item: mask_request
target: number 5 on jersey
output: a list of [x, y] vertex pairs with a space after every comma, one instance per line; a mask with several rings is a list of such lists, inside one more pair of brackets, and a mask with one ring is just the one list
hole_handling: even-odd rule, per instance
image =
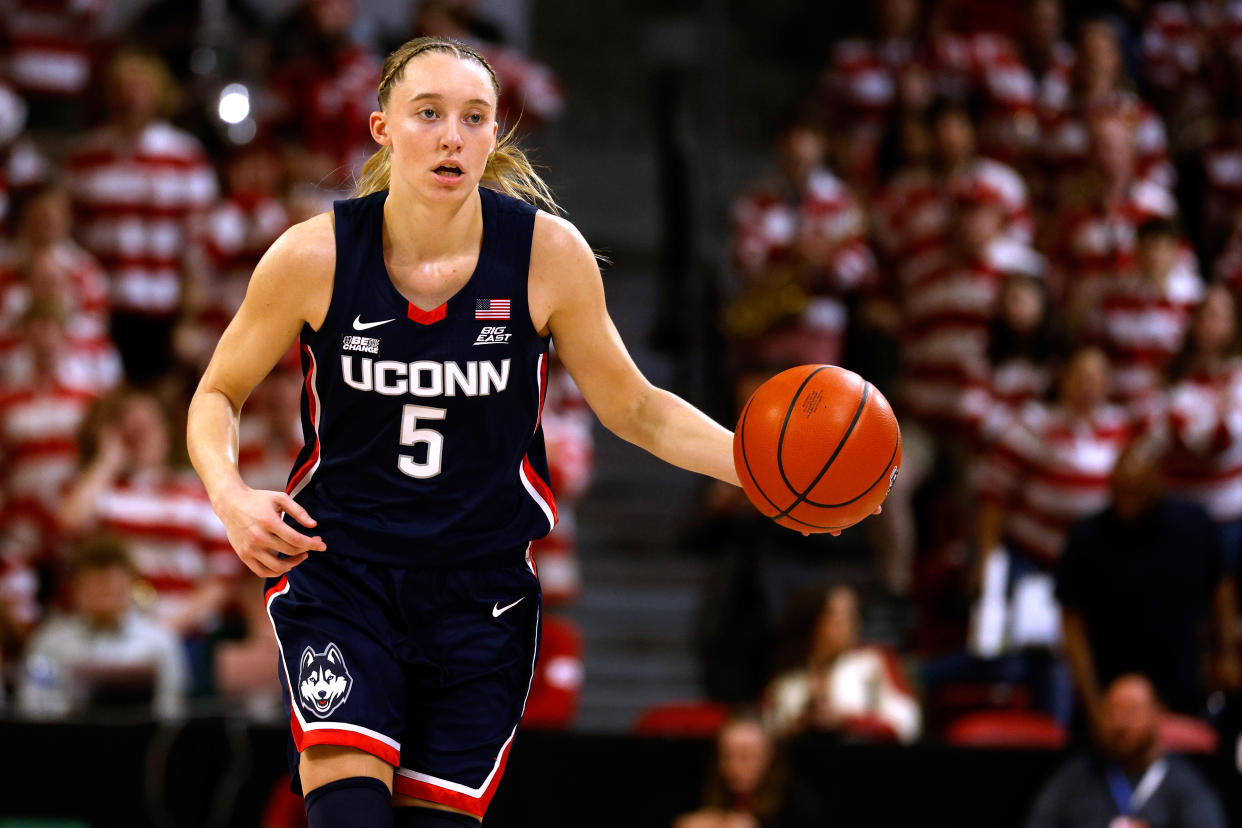
[[403, 408], [400, 441], [402, 446], [426, 445], [426, 459], [423, 463], [416, 462], [413, 456], [402, 454], [398, 456], [398, 469], [412, 478], [425, 479], [438, 475], [442, 470], [443, 435], [436, 430], [418, 427], [418, 420], [445, 420], [446, 409], [407, 404]]

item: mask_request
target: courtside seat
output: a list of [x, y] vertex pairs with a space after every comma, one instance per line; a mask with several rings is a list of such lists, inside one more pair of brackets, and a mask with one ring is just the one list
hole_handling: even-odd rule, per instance
[[946, 730], [946, 740], [951, 745], [967, 747], [1008, 748], [1035, 748], [1058, 749], [1065, 746], [1067, 739], [1066, 729], [1057, 721], [1047, 714], [1032, 711], [1012, 710], [998, 710], [973, 713], [959, 717]]
[[1158, 728], [1158, 738], [1162, 747], [1169, 752], [1192, 754], [1213, 754], [1219, 745], [1219, 735], [1210, 725], [1199, 719], [1182, 714], [1166, 713], [1161, 718]]
[[634, 726], [635, 735], [651, 737], [696, 737], [709, 738], [714, 736], [729, 716], [729, 708], [721, 703], [707, 701], [667, 702], [650, 708], [640, 715]]

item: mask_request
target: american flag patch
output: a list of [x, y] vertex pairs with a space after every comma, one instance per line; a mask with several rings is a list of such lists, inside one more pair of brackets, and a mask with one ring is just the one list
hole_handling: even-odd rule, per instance
[[508, 320], [510, 316], [510, 299], [476, 299], [475, 320]]

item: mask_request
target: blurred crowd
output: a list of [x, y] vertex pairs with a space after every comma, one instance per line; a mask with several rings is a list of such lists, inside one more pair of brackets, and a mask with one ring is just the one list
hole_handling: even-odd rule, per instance
[[[440, 33], [468, 41], [489, 58], [503, 83], [502, 124], [529, 132], [561, 113], [564, 93], [552, 72], [505, 41], [505, 33], [465, 0], [428, 0], [411, 6], [406, 27], [387, 30], [360, 14], [351, 0], [303, 0], [271, 19], [272, 4], [113, 3], [108, 0], [5, 0], [0, 9], [0, 440], [0, 709], [23, 716], [58, 717], [120, 706], [174, 716], [201, 709], [279, 716], [279, 684], [273, 680], [277, 646], [255, 581], [240, 565], [183, 450], [185, 406], [216, 341], [244, 297], [250, 273], [265, 249], [286, 229], [348, 196], [361, 164], [374, 148], [367, 127], [384, 55], [411, 36]], [[543, 419], [562, 524], [535, 549], [548, 607], [544, 654], [529, 708], [530, 722], [560, 728], [572, 721], [582, 678], [580, 635], [555, 609], [572, 604], [578, 588], [573, 507], [592, 475], [591, 431], [584, 404], [564, 371], [553, 371]], [[284, 489], [302, 440], [302, 370], [293, 348], [245, 404], [238, 460], [244, 479], [255, 488]]]
[[[907, 741], [922, 735], [968, 744], [983, 734], [996, 744], [1039, 745], [1105, 729], [1110, 686], [1122, 676], [1143, 676], [1169, 739], [1196, 737], [1202, 752], [1237, 740], [1236, 712], [1242, 683], [1236, 579], [1242, 543], [1242, 280], [1242, 4], [1232, 0], [1094, 3], [880, 0], [871, 6], [870, 29], [831, 43], [813, 94], [775, 130], [773, 173], [734, 200], [731, 281], [721, 319], [738, 408], [762, 379], [794, 364], [833, 363], [856, 368], [883, 389], [901, 420], [904, 461], [883, 513], [864, 528], [878, 571], [858, 578], [873, 610], [905, 608], [909, 621], [891, 640], [904, 659], [858, 644], [828, 646], [834, 616], [859, 609], [839, 588], [813, 591], [819, 620], [803, 624], [802, 667], [782, 675], [790, 635], [764, 640], [752, 633], [798, 590], [780, 587], [775, 565], [745, 563], [733, 583], [760, 576], [765, 589], [739, 588], [728, 611], [751, 625], [731, 653], [707, 651], [709, 686], [721, 701], [758, 703], [777, 735], [793, 725], [866, 741]], [[717, 491], [710, 501], [720, 521], [733, 528], [754, 522], [742, 497]]]

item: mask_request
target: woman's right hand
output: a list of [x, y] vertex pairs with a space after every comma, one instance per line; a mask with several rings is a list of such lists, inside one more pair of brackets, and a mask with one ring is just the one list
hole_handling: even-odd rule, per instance
[[310, 551], [326, 551], [326, 546], [319, 536], [306, 536], [284, 523], [281, 512], [289, 514], [300, 524], [309, 528], [316, 526], [316, 521], [286, 493], [240, 486], [215, 499], [212, 504], [225, 527], [230, 543], [240, 559], [252, 572], [261, 577], [277, 577], [303, 562]]

